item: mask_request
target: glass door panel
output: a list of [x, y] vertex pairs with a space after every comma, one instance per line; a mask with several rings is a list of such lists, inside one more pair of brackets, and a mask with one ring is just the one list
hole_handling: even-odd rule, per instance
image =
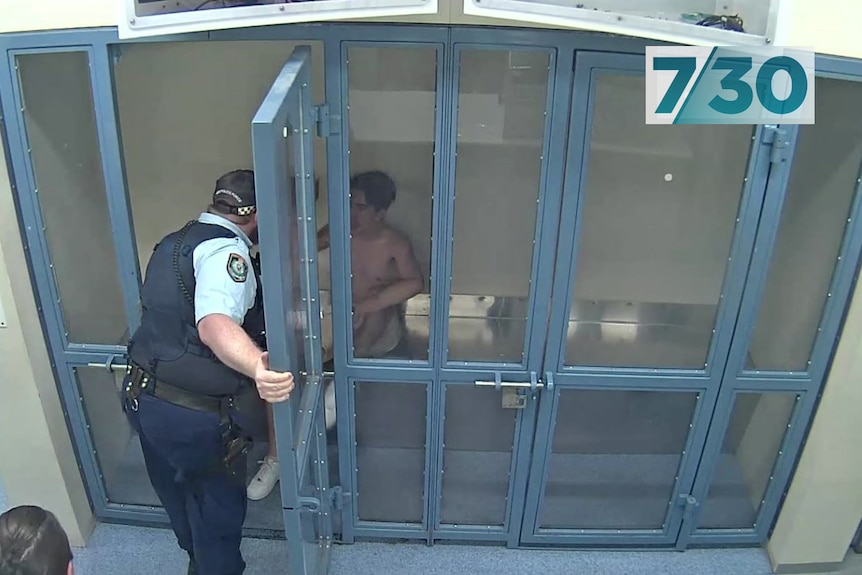
[[752, 127], [743, 125], [715, 126], [661, 126], [644, 124], [645, 76], [617, 71], [597, 71], [593, 74], [590, 129], [581, 169], [570, 167], [568, 177], [581, 179], [580, 220], [566, 341], [565, 364], [570, 366], [705, 369], [712, 341], [751, 149]]
[[329, 554], [327, 534], [331, 534], [325, 440], [323, 432], [324, 421], [320, 314], [316, 257], [315, 183], [313, 157], [313, 113], [311, 93], [311, 49], [300, 45], [285, 64], [252, 120], [252, 142], [257, 196], [263, 293], [267, 327], [266, 338], [272, 369], [294, 373], [296, 387], [289, 400], [272, 406], [280, 474], [280, 492], [285, 532], [290, 548], [288, 570], [298, 574], [326, 572]]
[[518, 410], [503, 408], [500, 394], [496, 389], [466, 384], [449, 384], [445, 386], [445, 412], [443, 446], [443, 463], [439, 523], [458, 526], [476, 525], [502, 529], [507, 523], [512, 463], [516, 450]]
[[781, 503], [782, 497], [829, 367], [858, 270], [858, 255], [862, 243], [858, 229], [860, 166], [862, 162], [862, 130], [857, 123], [846, 121], [846, 111], [854, 109], [862, 91], [859, 82], [823, 77], [815, 79], [817, 92], [817, 125], [778, 126], [789, 150], [771, 171], [743, 304], [720, 396], [693, 493], [700, 501], [700, 512], [685, 522], [681, 537], [701, 545], [729, 539], [757, 544], [765, 542]]
[[744, 216], [746, 207], [761, 205], [765, 184], [770, 164], [751, 125], [667, 126], [644, 123], [645, 82], [643, 57], [577, 52], [563, 200], [542, 395], [538, 412], [522, 538], [525, 543], [674, 545], [691, 502], [690, 497], [730, 345], [755, 236], [757, 218]]
[[539, 222], [545, 208], [546, 161], [551, 132], [549, 107], [556, 70], [556, 52], [553, 48], [513, 46], [509, 49], [457, 42], [454, 46], [454, 79], [448, 95], [456, 107], [449, 138], [451, 142], [447, 222], [443, 225], [448, 254], [444, 268], [446, 291], [442, 388], [437, 404], [443, 421], [438, 433], [434, 539], [470, 538], [503, 541], [513, 546], [518, 542], [539, 391], [537, 369], [541, 364], [541, 355], [527, 356], [535, 320], [538, 339], [544, 338], [545, 328], [531, 311], [537, 293]]
[[[438, 48], [434, 46], [373, 47], [351, 44], [346, 50], [348, 84], [349, 170], [350, 242], [351, 313], [352, 329], [350, 336], [353, 357], [360, 359], [393, 359], [430, 361], [432, 313], [431, 272], [432, 266], [434, 173], [438, 146]], [[339, 233], [328, 229], [325, 242]], [[329, 256], [328, 248], [320, 255], [325, 258]]]
[[[120, 366], [129, 334], [129, 324], [138, 322], [138, 286], [126, 276], [131, 259], [124, 251], [120, 221], [126, 214], [116, 190], [107, 190], [111, 166], [104, 149], [111, 143], [110, 107], [98, 92], [100, 55], [85, 47], [59, 47], [11, 51], [6, 55], [14, 76], [9, 78], [11, 89], [2, 111], [10, 136], [8, 149], [13, 183], [35, 289], [63, 406], [78, 451], [88, 494], [98, 518], [125, 519], [132, 517], [155, 522], [167, 520], [149, 482], [135, 434], [121, 410], [119, 388], [124, 366]], [[26, 277], [27, 270], [17, 270]]]
[[751, 372], [808, 372], [817, 335], [821, 332], [822, 319], [834, 297], [831, 291], [856, 193], [862, 156], [862, 127], [856, 122], [846, 122], [846, 113], [862, 96], [862, 83], [817, 77], [815, 86], [818, 95], [816, 107], [817, 123], [800, 127], [776, 239], [762, 296], [745, 358], [744, 370]]
[[329, 205], [341, 204], [331, 227], [323, 231], [323, 257], [330, 258], [333, 271], [333, 315], [337, 350], [346, 342], [345, 354], [336, 353], [335, 376], [337, 389], [347, 393], [337, 406], [348, 414], [338, 422], [341, 481], [346, 494], [344, 541], [358, 537], [429, 539], [432, 441], [434, 434], [435, 361], [440, 347], [439, 312], [439, 204], [442, 169], [444, 101], [444, 35], [442, 30], [388, 42], [345, 41], [340, 44], [345, 83], [340, 106], [345, 130], [338, 148], [344, 150], [344, 174], [332, 191], [343, 195]]
[[356, 469], [356, 516], [360, 522], [377, 522], [413, 525], [424, 525], [427, 428], [428, 386], [417, 383], [369, 382], [354, 382], [353, 387], [354, 426]]
[[[300, 573], [312, 575], [325, 575], [328, 571], [332, 541], [332, 528], [330, 494], [328, 479], [328, 464], [326, 452], [325, 425], [324, 417], [315, 417], [308, 444], [308, 453], [300, 469], [299, 492], [304, 504], [298, 508], [286, 509], [284, 513], [286, 537], [292, 548], [301, 547], [302, 553], [288, 552], [292, 571], [301, 563], [302, 569]], [[323, 411], [323, 395], [317, 395], [317, 403], [310, 408], [313, 413]]]
[[[128, 325], [117, 260], [111, 248], [114, 244], [105, 185], [91, 82], [89, 52], [79, 51], [21, 54], [14, 56], [19, 82], [24, 135], [29, 155], [33, 191], [47, 246], [44, 256], [50, 263], [53, 297], [62, 318], [64, 340], [68, 343], [97, 344], [124, 346], [128, 338]], [[102, 246], [109, 250], [108, 257], [96, 257], [89, 247]]]
[[131, 426], [122, 410], [121, 391], [125, 370], [123, 365], [113, 365], [112, 369], [90, 366], [74, 366], [72, 370], [77, 390], [81, 398], [85, 425], [89, 432], [90, 447], [98, 469], [98, 475], [107, 503], [153, 507], [162, 506], [149, 480], [138, 435]]
[[547, 464], [547, 477], [539, 515], [538, 530], [643, 530], [664, 531], [686, 449], [690, 429], [697, 410], [700, 394], [696, 392], [677, 392], [581, 389], [561, 389], [557, 398], [552, 445]]
[[500, 50], [466, 48], [455, 51], [458, 60], [457, 129], [455, 137], [454, 214], [447, 339], [447, 357], [450, 362], [472, 362], [524, 364], [529, 309], [533, 284], [536, 225], [543, 179], [544, 150], [546, 146], [548, 97], [553, 54], [546, 50]]
[[800, 398], [796, 392], [741, 392], [736, 394], [714, 476], [706, 498], [702, 504], [698, 521], [698, 530], [733, 529], [754, 530], [757, 526], [759, 514], [772, 479], [776, 462], [782, 454], [785, 438]]

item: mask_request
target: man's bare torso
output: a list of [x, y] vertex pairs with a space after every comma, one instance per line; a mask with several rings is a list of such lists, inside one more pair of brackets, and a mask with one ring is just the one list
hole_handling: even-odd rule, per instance
[[[395, 256], [407, 240], [390, 227], [384, 224], [377, 229], [359, 234], [354, 233], [351, 239], [352, 277], [352, 293], [354, 305], [373, 295], [378, 291], [401, 279], [395, 261]], [[389, 352], [397, 343], [401, 336], [400, 304], [373, 312], [365, 313], [354, 312], [353, 322], [354, 330], [354, 353], [359, 357], [372, 357]]]
[[352, 283], [352, 291], [354, 302], [363, 300], [374, 292], [400, 278], [394, 262], [394, 255], [401, 246], [405, 240], [391, 228], [387, 226], [382, 227], [367, 234], [354, 234], [351, 239]]

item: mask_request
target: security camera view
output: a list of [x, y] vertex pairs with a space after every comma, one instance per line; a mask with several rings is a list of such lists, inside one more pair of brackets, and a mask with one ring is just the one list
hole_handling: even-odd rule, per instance
[[279, 4], [286, 4], [323, 0], [136, 0], [136, 16], [146, 16], [175, 13], [180, 13], [228, 8], [248, 7]]

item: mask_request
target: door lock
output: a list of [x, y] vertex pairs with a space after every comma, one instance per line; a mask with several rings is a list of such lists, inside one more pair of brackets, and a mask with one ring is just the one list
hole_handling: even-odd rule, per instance
[[529, 382], [506, 382], [502, 381], [501, 373], [496, 372], [494, 381], [482, 380], [473, 381], [476, 386], [487, 387], [493, 387], [501, 391], [502, 408], [507, 409], [525, 409], [528, 397], [535, 397], [535, 392], [539, 389], [543, 388], [544, 384], [539, 380], [535, 372], [531, 372]]
[[523, 409], [526, 407], [527, 397], [525, 393], [525, 388], [506, 387], [502, 391], [502, 407], [505, 409]]

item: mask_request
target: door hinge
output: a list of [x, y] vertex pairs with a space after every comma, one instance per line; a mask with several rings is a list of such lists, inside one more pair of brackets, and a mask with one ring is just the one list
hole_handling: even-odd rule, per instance
[[328, 104], [323, 104], [313, 107], [313, 118], [316, 124], [317, 135], [324, 138], [333, 135], [340, 134], [340, 128], [341, 116], [331, 114]]
[[773, 125], [764, 126], [763, 137], [763, 142], [771, 145], [770, 156], [770, 162], [773, 164], [779, 164], [787, 160], [787, 155], [789, 143], [786, 130], [777, 127]]

